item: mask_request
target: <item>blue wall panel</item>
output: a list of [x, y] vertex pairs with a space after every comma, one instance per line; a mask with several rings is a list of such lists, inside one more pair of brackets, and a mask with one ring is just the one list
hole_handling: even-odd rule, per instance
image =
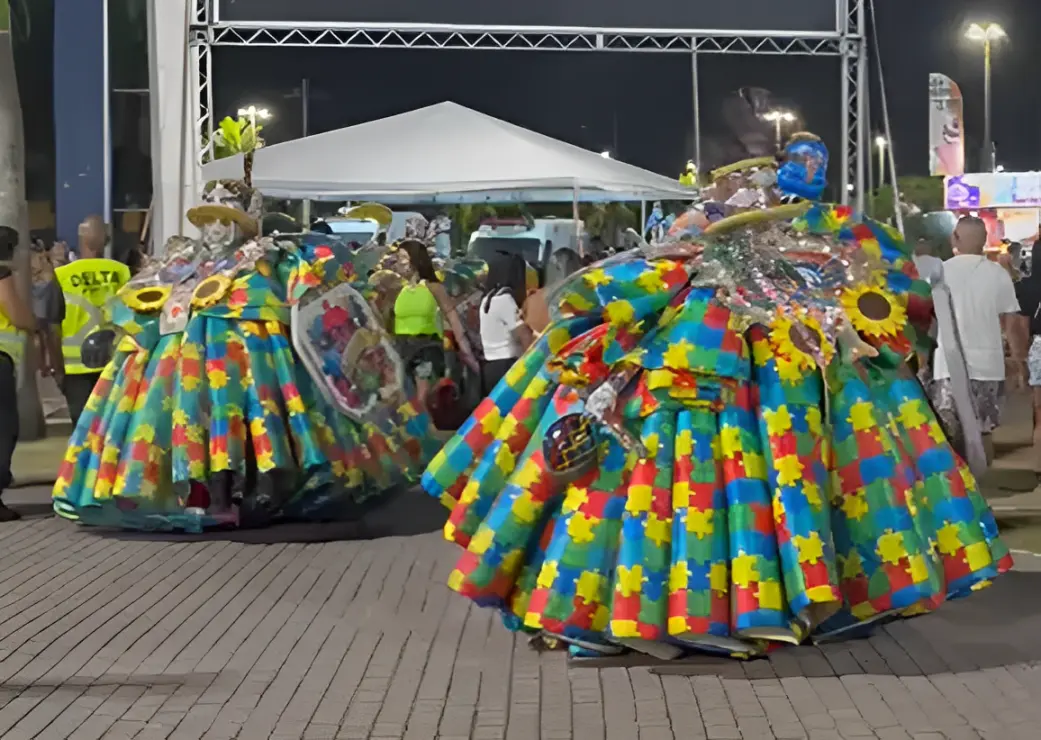
[[76, 248], [78, 224], [89, 214], [105, 215], [105, 178], [107, 147], [105, 100], [108, 86], [105, 73], [106, 33], [106, 4], [104, 0], [54, 0], [54, 98], [56, 165], [56, 224], [58, 237]]

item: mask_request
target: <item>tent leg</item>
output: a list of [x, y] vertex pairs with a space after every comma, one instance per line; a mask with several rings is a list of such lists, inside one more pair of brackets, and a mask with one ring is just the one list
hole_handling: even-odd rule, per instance
[[579, 255], [583, 260], [586, 256], [582, 236], [582, 228], [580, 222], [580, 213], [579, 204], [580, 190], [576, 185], [573, 190], [573, 211], [572, 213], [575, 226], [576, 239], [578, 243]]
[[696, 178], [700, 176], [702, 169], [701, 132], [700, 97], [698, 55], [696, 38], [691, 38], [692, 97], [693, 139], [693, 155], [695, 166]]
[[641, 238], [643, 237], [646, 226], [647, 220], [647, 200], [641, 200], [640, 223], [640, 228]]

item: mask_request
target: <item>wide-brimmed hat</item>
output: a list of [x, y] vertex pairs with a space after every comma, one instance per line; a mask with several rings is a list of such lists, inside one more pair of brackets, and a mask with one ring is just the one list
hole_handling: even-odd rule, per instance
[[212, 199], [214, 191], [221, 189], [228, 192], [241, 203], [241, 208], [236, 208], [219, 203], [207, 202], [188, 210], [187, 215], [189, 222], [198, 227], [217, 221], [236, 224], [247, 238], [258, 236], [260, 229], [260, 219], [262, 215], [262, 199], [259, 192], [240, 180], [217, 180], [207, 183], [203, 191], [203, 199], [207, 201]]
[[393, 219], [393, 213], [389, 207], [378, 203], [370, 202], [351, 207], [345, 211], [344, 216], [353, 219], [372, 219], [383, 229], [389, 227]]
[[199, 228], [205, 225], [219, 221], [223, 223], [235, 223], [246, 237], [255, 237], [259, 231], [257, 222], [243, 211], [232, 207], [216, 204], [206, 204], [188, 209], [187, 216], [190, 223]]

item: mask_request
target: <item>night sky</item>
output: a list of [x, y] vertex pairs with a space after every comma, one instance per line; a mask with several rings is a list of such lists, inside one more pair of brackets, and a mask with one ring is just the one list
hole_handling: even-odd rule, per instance
[[[269, 144], [301, 135], [300, 99], [289, 97], [305, 75], [311, 80], [310, 129], [312, 134], [448, 99], [587, 148], [613, 150], [622, 159], [665, 173], [676, 173], [692, 151], [690, 59], [685, 55], [630, 53], [455, 52], [317, 49], [218, 48], [215, 57], [217, 108], [223, 114], [232, 113], [241, 104], [258, 101], [277, 114], [266, 132]], [[971, 20], [994, 19], [1004, 24], [1011, 38], [996, 51], [994, 73], [994, 129], [999, 161], [1009, 170], [1041, 167], [1041, 89], [1033, 73], [1041, 61], [1032, 29], [1041, 29], [1041, 1], [1032, 0], [878, 0], [879, 36], [900, 171], [906, 174], [924, 174], [927, 166], [927, 84], [929, 72], [945, 72], [961, 85], [966, 99], [967, 148], [970, 165], [977, 159], [982, 126], [983, 68], [981, 48], [961, 39], [961, 32]], [[699, 59], [704, 137], [720, 133], [719, 108], [722, 97], [743, 84], [766, 87], [802, 117], [805, 127], [822, 135], [836, 149], [840, 129], [839, 68], [837, 59], [704, 55]], [[873, 124], [882, 127], [876, 78], [873, 99]]]
[[[690, 57], [682, 54], [622, 53], [465, 52], [221, 47], [214, 51], [216, 114], [233, 114], [242, 103], [259, 103], [277, 114], [265, 133], [269, 144], [301, 136], [300, 99], [291, 95], [304, 76], [311, 80], [310, 133], [316, 133], [450, 99], [487, 113], [594, 150], [611, 149], [619, 158], [668, 174], [676, 174], [692, 151]], [[960, 84], [966, 99], [967, 149], [970, 167], [976, 164], [982, 127], [983, 67], [981, 48], [961, 38], [970, 21], [994, 19], [1006, 27], [1011, 38], [997, 49], [994, 62], [994, 130], [999, 162], [1010, 170], [1041, 169], [1041, 87], [1036, 72], [1041, 66], [1037, 29], [1041, 29], [1041, 0], [878, 0], [880, 43], [886, 74], [898, 166], [901, 174], [924, 174], [927, 166], [927, 74], [943, 72]], [[821, 134], [837, 153], [841, 114], [838, 60], [831, 58], [702, 55], [700, 62], [703, 133], [707, 138], [721, 133], [718, 110], [723, 96], [745, 84], [765, 87], [802, 117], [804, 127]], [[53, 197], [52, 60], [52, 3], [30, 2], [33, 34], [16, 46], [27, 139], [30, 198]], [[142, 28], [114, 33], [115, 40], [142, 45]], [[881, 127], [876, 78], [872, 124]], [[145, 0], [117, 0], [116, 5], [139, 4]], [[665, 23], [651, 18], [648, 26]]]

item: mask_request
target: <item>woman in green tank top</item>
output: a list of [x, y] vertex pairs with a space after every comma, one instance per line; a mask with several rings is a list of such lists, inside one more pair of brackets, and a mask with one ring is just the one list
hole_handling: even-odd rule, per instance
[[419, 399], [425, 399], [433, 381], [444, 374], [443, 336], [446, 327], [451, 330], [459, 346], [462, 359], [474, 372], [479, 372], [479, 366], [451, 300], [438, 279], [426, 246], [421, 241], [409, 239], [401, 242], [398, 247], [408, 258], [401, 261], [399, 268], [405, 284], [395, 300], [388, 324], [393, 333], [402, 356], [415, 380]]

